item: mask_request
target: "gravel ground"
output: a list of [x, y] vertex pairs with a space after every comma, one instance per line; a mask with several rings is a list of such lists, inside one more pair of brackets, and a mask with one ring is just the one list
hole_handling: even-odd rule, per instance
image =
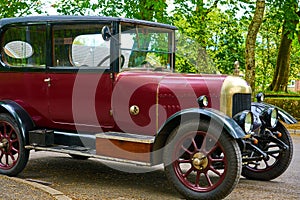
[[53, 200], [56, 199], [47, 193], [39, 189], [25, 183], [22, 183], [19, 181], [14, 180], [2, 175], [0, 175], [0, 183], [1, 187], [0, 192], [0, 199], [11, 200], [38, 200]]
[[[137, 173], [146, 167], [138, 167], [131, 165], [112, 163], [105, 163], [95, 159], [90, 159], [85, 161], [72, 159], [69, 155], [55, 154], [47, 152], [32, 152], [30, 160], [25, 170], [20, 174], [20, 178], [26, 179], [30, 178], [40, 180], [51, 183], [50, 187], [60, 191], [75, 200], [108, 200], [112, 199], [121, 200], [153, 200], [160, 199], [164, 200], [175, 199], [183, 199], [173, 187], [168, 182], [162, 167], [158, 167], [155, 171], [144, 173]], [[242, 177], [238, 185], [226, 199], [229, 200], [252, 199], [267, 200], [300, 200], [300, 184], [299, 186], [300, 175], [299, 165], [300, 161], [300, 135], [293, 136], [295, 150], [293, 159], [288, 171], [278, 178], [271, 181], [258, 181], [248, 180]], [[122, 172], [115, 168], [123, 167], [125, 171], [129, 169], [135, 173]]]
[[[31, 179], [47, 183], [50, 187], [62, 192], [69, 197], [75, 200], [111, 200], [109, 199], [123, 200], [182, 199], [178, 192], [169, 184], [161, 167], [153, 171], [145, 173], [137, 173], [144, 167], [137, 167], [132, 165], [103, 163], [98, 160], [92, 159], [84, 161], [73, 159], [68, 155], [45, 152], [32, 152], [29, 163], [23, 172], [18, 177], [22, 179]], [[298, 134], [293, 136], [295, 148], [294, 157], [289, 170], [277, 179], [268, 182], [247, 180], [241, 177], [240, 182], [234, 190], [226, 199], [231, 200], [238, 199], [283, 200], [300, 200], [300, 187], [299, 183], [300, 175], [299, 167], [300, 151], [300, 135]], [[0, 175], [0, 199], [13, 200], [17, 199], [28, 200], [36, 199], [51, 200], [56, 198], [39, 189], [26, 184], [15, 181], [5, 176]], [[300, 130], [300, 123], [287, 128]], [[130, 170], [136, 173], [123, 172], [115, 168], [124, 167], [125, 171]]]

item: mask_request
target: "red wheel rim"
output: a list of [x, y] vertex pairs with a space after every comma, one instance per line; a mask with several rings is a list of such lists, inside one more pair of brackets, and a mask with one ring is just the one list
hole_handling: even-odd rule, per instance
[[18, 135], [15, 130], [13, 126], [9, 123], [5, 121], [1, 121], [3, 122], [0, 122], [0, 169], [6, 170], [10, 169], [15, 166], [18, 160], [19, 156], [20, 147]]
[[206, 133], [206, 132], [199, 131], [187, 134], [177, 142], [175, 150], [173, 156], [174, 161], [172, 165], [176, 175], [181, 182], [187, 187], [192, 190], [198, 192], [208, 192], [214, 189], [220, 185], [223, 181], [225, 177], [228, 165], [225, 152], [222, 146], [218, 140], [213, 136]]

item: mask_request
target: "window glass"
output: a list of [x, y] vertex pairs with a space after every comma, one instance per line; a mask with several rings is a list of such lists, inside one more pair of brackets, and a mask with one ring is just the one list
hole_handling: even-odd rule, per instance
[[174, 46], [172, 38], [173, 31], [168, 29], [160, 28], [150, 27], [139, 25], [127, 24], [122, 24], [121, 43], [121, 52], [125, 59], [125, 63], [123, 69], [127, 68], [130, 69], [138, 68], [155, 69], [164, 69], [169, 70], [172, 62], [171, 56], [174, 51]]
[[54, 55], [53, 59], [54, 66], [65, 67], [93, 67], [110, 68], [110, 41], [104, 41], [101, 34], [101, 30], [104, 25], [98, 24], [75, 24], [73, 25], [55, 25], [53, 28], [54, 36], [53, 40], [54, 48], [53, 47]]
[[5, 31], [2, 44], [3, 44], [2, 53], [4, 62], [13, 67], [46, 67], [46, 34], [45, 25], [31, 25], [29, 26], [18, 26], [10, 27]]
[[32, 46], [28, 43], [23, 41], [12, 41], [8, 43], [4, 46], [4, 51], [9, 57], [19, 59], [23, 59], [31, 57], [33, 54], [34, 53], [33, 50]]

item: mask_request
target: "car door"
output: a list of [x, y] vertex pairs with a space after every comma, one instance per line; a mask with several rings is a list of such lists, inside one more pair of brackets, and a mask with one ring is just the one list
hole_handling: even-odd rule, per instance
[[38, 23], [39, 24], [32, 23], [28, 24], [24, 23], [20, 24], [15, 24], [2, 27], [1, 44], [1, 54], [0, 93], [0, 100], [10, 100], [16, 102], [26, 110], [32, 118], [36, 126], [42, 126], [44, 127], [48, 125], [48, 116], [47, 88], [44, 83], [46, 68], [46, 24]]
[[101, 24], [88, 24], [54, 24], [52, 28], [52, 65], [49, 69], [46, 81], [48, 85], [49, 95], [49, 112], [52, 120], [59, 129], [71, 129], [79, 131], [98, 132], [108, 130], [114, 126], [113, 118], [111, 114], [111, 100], [113, 80], [110, 68], [109, 55], [110, 49], [109, 42], [102, 39], [101, 32], [101, 28], [105, 25]]

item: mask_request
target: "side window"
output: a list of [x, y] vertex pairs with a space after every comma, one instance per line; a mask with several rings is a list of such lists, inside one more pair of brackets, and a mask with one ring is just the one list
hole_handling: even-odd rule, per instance
[[104, 25], [100, 24], [75, 24], [73, 25], [54, 25], [53, 28], [53, 61], [54, 67], [72, 67], [74, 68], [85, 67], [110, 68], [110, 41], [104, 41], [101, 34], [101, 30]]
[[8, 65], [12, 67], [46, 67], [46, 34], [45, 25], [31, 25], [27, 26], [23, 26], [16, 26], [8, 27], [5, 32], [2, 41], [2, 58], [4, 62]]

